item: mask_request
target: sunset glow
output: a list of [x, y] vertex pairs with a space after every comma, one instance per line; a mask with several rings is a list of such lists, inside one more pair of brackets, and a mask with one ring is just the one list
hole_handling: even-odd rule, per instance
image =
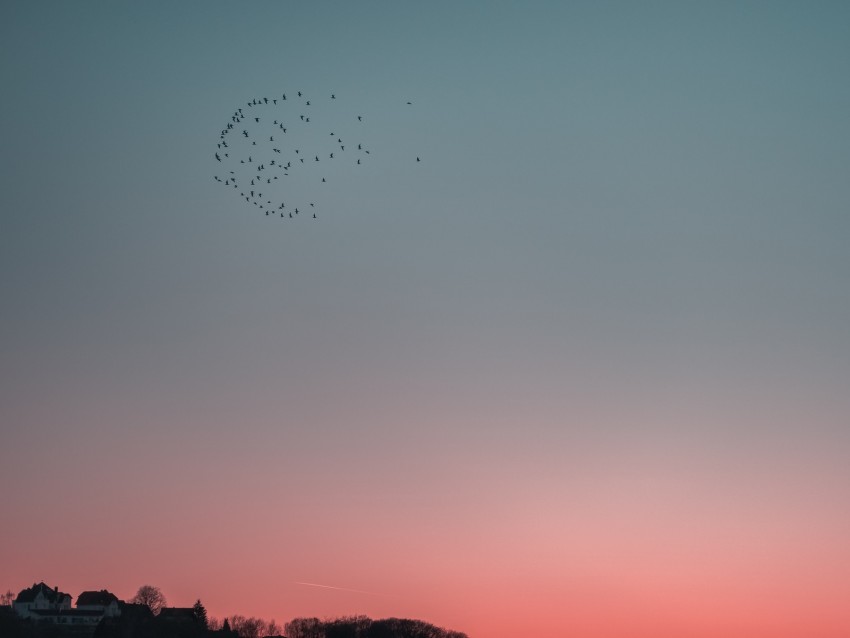
[[[41, 580], [73, 595], [103, 588], [128, 601], [142, 584], [159, 586], [172, 606], [188, 607], [200, 598], [212, 617], [255, 616], [284, 624], [293, 618], [357, 615], [419, 619], [478, 638], [846, 638], [850, 633], [850, 249], [850, 91], [850, 6], [839, 3], [427, 3], [19, 2], [7, 6], [0, 27], [3, 138], [0, 201], [0, 480], [5, 487], [0, 528], [0, 590], [17, 592]], [[297, 93], [329, 100], [370, 143], [369, 160], [333, 175], [318, 219], [273, 220], [216, 181], [221, 128], [249, 98]]]

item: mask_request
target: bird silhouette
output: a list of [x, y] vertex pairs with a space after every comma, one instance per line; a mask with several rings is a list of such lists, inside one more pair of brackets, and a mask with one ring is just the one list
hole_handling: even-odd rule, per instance
[[[238, 190], [242, 184], [258, 187], [265, 178], [270, 197], [277, 200], [281, 190], [272, 189], [271, 181], [278, 181], [281, 176], [288, 177], [292, 168], [292, 162], [267, 158], [268, 166], [263, 162], [263, 157], [268, 157], [267, 153], [272, 152], [274, 156], [295, 151], [296, 159], [295, 165], [300, 166], [309, 181], [315, 178], [315, 172], [307, 176], [309, 166], [306, 162], [306, 158], [313, 154], [315, 162], [319, 162], [323, 151], [327, 153], [327, 159], [335, 159], [337, 153], [346, 151], [340, 135], [333, 131], [329, 133], [332, 139], [336, 139], [337, 150], [332, 152], [322, 146], [317, 139], [305, 135], [309, 129], [304, 129], [305, 136], [302, 144], [297, 148], [280, 143], [275, 147], [274, 135], [270, 134], [267, 142], [258, 127], [252, 132], [247, 129], [238, 130], [235, 126], [245, 120], [244, 106], [237, 108], [228, 116], [224, 128], [220, 129], [214, 156], [217, 161], [226, 165], [227, 180], [216, 174], [213, 180]], [[279, 98], [255, 97], [244, 103], [249, 109], [256, 107], [254, 111], [255, 115], [250, 115], [258, 125], [267, 120], [269, 113], [263, 110], [270, 104], [274, 107], [281, 101], [282, 111], [285, 107], [282, 102], [287, 100], [287, 93], [281, 93]], [[279, 206], [272, 205], [271, 200], [262, 200], [263, 194], [250, 189], [249, 193], [240, 192], [240, 196], [270, 216], [270, 209], [277, 209], [284, 216], [291, 218], [299, 215], [300, 209], [296, 209], [287, 215], [284, 211], [284, 203], [279, 201]], [[297, 178], [298, 174], [293, 172], [293, 180], [284, 180], [274, 188], [279, 189], [285, 184], [290, 188], [295, 188], [295, 198], [302, 197], [300, 205], [308, 206], [313, 218], [317, 218], [314, 201], [305, 201], [310, 190], [296, 190], [305, 188]], [[362, 153], [370, 155], [368, 140], [361, 139], [361, 142], [355, 142], [352, 147], [356, 144], [355, 165], [362, 165]], [[297, 111], [284, 114], [278, 113], [278, 118], [270, 118], [273, 122], [270, 126], [285, 134], [289, 131], [282, 120], [297, 113]], [[304, 100], [301, 104], [305, 107], [312, 106], [312, 100], [307, 99], [303, 91], [297, 91], [298, 97]], [[301, 113], [298, 119], [304, 123], [313, 123], [307, 113]], [[227, 171], [230, 168], [237, 168], [236, 163], [250, 171]], [[364, 115], [355, 113], [356, 121], [360, 123], [366, 120]], [[235, 157], [231, 160], [228, 152], [222, 151], [231, 147]], [[327, 176], [320, 176], [320, 184], [328, 183]], [[347, 163], [343, 159], [343, 165], [334, 164], [338, 171], [341, 167], [347, 167]], [[336, 104], [337, 95], [331, 92], [330, 98]], [[297, 136], [300, 130], [297, 126], [292, 134]], [[258, 156], [258, 162], [253, 163], [253, 154]], [[421, 162], [421, 156], [414, 156], [417, 163]], [[254, 149], [252, 155], [242, 153]], [[340, 101], [339, 106], [344, 108], [344, 101]], [[406, 105], [412, 105], [412, 101], [407, 100]], [[337, 114], [345, 117], [345, 112]], [[327, 139], [320, 134], [319, 139]], [[227, 162], [233, 162], [234, 166], [230, 166]], [[263, 173], [268, 168], [270, 173]], [[238, 142], [233, 143], [234, 137]]]

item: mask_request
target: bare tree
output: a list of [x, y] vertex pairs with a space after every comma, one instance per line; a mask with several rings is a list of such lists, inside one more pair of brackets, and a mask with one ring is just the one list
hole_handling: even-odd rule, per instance
[[283, 635], [283, 630], [281, 626], [277, 624], [275, 620], [273, 619], [269, 621], [265, 629], [265, 636], [279, 636]]
[[165, 597], [159, 588], [151, 585], [142, 585], [139, 589], [134, 597], [129, 601], [132, 603], [146, 605], [154, 615], [158, 615], [162, 608], [166, 606], [167, 602]]
[[11, 590], [7, 590], [6, 592], [0, 595], [0, 605], [10, 605], [15, 601], [16, 595]]
[[229, 617], [230, 628], [237, 633], [240, 638], [261, 638], [263, 631], [266, 627], [265, 621], [259, 618], [253, 617], [249, 618], [239, 615]]

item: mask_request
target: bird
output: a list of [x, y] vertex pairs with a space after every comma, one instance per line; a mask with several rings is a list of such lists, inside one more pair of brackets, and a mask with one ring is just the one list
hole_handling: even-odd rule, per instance
[[357, 115], [359, 116], [357, 116], [358, 121], [362, 121], [362, 116]]
[[334, 94], [332, 94], [331, 97], [331, 99], [336, 99]]
[[419, 162], [420, 162], [420, 158], [418, 157], [416, 157], [416, 161]]
[[218, 153], [216, 153], [215, 156], [218, 161], [221, 162], [221, 159]]
[[302, 93], [300, 91], [296, 94], [300, 97], [302, 96]]

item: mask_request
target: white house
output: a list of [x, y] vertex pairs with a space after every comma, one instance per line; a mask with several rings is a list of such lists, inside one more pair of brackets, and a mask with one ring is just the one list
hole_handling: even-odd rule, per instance
[[43, 617], [44, 612], [58, 612], [71, 609], [71, 596], [66, 593], [60, 592], [57, 587], [51, 588], [42, 582], [21, 591], [13, 602], [13, 609], [21, 618]]
[[120, 615], [119, 599], [113, 594], [104, 589], [99, 591], [84, 591], [78, 597], [76, 603], [76, 609], [81, 610], [99, 612], [102, 616], [111, 617], [115, 617]]

